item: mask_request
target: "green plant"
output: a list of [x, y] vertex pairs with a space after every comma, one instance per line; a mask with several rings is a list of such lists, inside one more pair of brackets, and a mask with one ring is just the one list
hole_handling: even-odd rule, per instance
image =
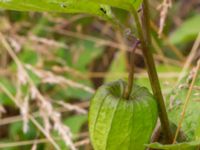
[[158, 115], [157, 112], [157, 106], [156, 101], [146, 88], [135, 85], [133, 87], [128, 98], [123, 96], [126, 86], [126, 82], [121, 80], [112, 82], [102, 86], [98, 89], [91, 102], [89, 116], [89, 128], [91, 140], [95, 150], [142, 150], [146, 148], [144, 144], [148, 142], [151, 136], [153, 130], [156, 124]]
[[[0, 1], [0, 7], [20, 11], [45, 11], [71, 13], [87, 13], [98, 16], [114, 24], [120, 31], [124, 30], [123, 26], [115, 16], [115, 14], [112, 10], [112, 7], [123, 9], [131, 13], [135, 20], [135, 24], [131, 24], [132, 31], [136, 28], [138, 33], [134, 35], [136, 40], [140, 42], [148, 72], [151, 85], [154, 97], [146, 89], [133, 85], [133, 66], [131, 67], [129, 77], [128, 84], [124, 83], [124, 81], [117, 81], [103, 86], [98, 90], [93, 99], [90, 110], [90, 132], [92, 141], [95, 149], [104, 150], [102, 149], [114, 150], [118, 148], [126, 150], [131, 149], [145, 149], [144, 144], [148, 143], [157, 119], [157, 107], [161, 123], [161, 124], [167, 143], [171, 144], [173, 139], [169, 121], [162, 93], [161, 91], [157, 73], [152, 53], [152, 49], [150, 25], [149, 7], [148, 0], [138, 0], [134, 1], [130, 0], [79, 0], [78, 2], [75, 0], [44, 0], [40, 1], [30, 0], [26, 1], [20, 0], [11, 0], [7, 1]], [[80, 70], [86, 66], [88, 62], [83, 62], [80, 67], [79, 65], [73, 67], [80, 69]], [[140, 18], [137, 11], [142, 4], [142, 17]], [[124, 146], [120, 147], [116, 144], [118, 140], [124, 142]], [[128, 134], [128, 139], [123, 139], [124, 133]], [[195, 146], [197, 142], [190, 144], [185, 144], [191, 148], [190, 145]], [[146, 128], [143, 132], [140, 133], [140, 128]], [[161, 146], [153, 145], [149, 145], [155, 148]], [[143, 124], [143, 114], [146, 119]], [[172, 145], [173, 148], [177, 149], [176, 145]], [[164, 146], [163, 148], [172, 147], [170, 146]], [[133, 143], [130, 142], [129, 140], [133, 140]], [[156, 106], [155, 100], [158, 102]], [[142, 125], [137, 126], [137, 123]], [[133, 64], [132, 60], [130, 64]], [[134, 118], [135, 115], [138, 118]], [[106, 128], [112, 128], [109, 130]], [[134, 139], [133, 136], [137, 136]]]

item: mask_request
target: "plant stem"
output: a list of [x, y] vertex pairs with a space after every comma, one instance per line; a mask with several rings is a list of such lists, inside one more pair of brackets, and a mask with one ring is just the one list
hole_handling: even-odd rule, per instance
[[142, 49], [145, 61], [146, 64], [149, 77], [153, 93], [157, 101], [159, 113], [159, 117], [161, 122], [161, 125], [167, 141], [168, 143], [172, 143], [173, 139], [173, 138], [170, 127], [169, 121], [166, 110], [164, 102], [164, 99], [162, 94], [158, 77], [155, 65], [151, 51], [151, 39], [150, 30], [149, 13], [148, 2], [147, 0], [143, 0], [143, 18], [144, 28], [142, 31], [142, 26], [141, 26], [139, 18], [137, 13], [133, 7], [130, 9], [135, 19], [139, 37], [142, 45]]
[[133, 86], [134, 74], [134, 54], [137, 47], [140, 42], [141, 41], [137, 40], [134, 42], [133, 48], [130, 55], [130, 65], [129, 74], [128, 81], [128, 85], [125, 90], [124, 97], [124, 98], [128, 100], [130, 96]]

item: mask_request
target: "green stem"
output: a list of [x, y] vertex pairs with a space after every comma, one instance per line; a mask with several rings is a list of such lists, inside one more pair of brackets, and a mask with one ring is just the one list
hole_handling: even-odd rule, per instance
[[[142, 31], [142, 27], [137, 13], [133, 7], [130, 9], [135, 19], [139, 37], [142, 45], [142, 49], [145, 61], [147, 68], [152, 90], [157, 101], [159, 112], [159, 116], [161, 123], [162, 128], [165, 135], [168, 143], [172, 143], [173, 139], [170, 127], [169, 121], [166, 110], [164, 102], [164, 99], [162, 94], [158, 77], [155, 65], [151, 51], [151, 39], [149, 21], [149, 13], [148, 2], [147, 0], [143, 0], [143, 4], [144, 12], [143, 16], [144, 30], [143, 29]], [[143, 30], [144, 31], [144, 34], [143, 36]]]
[[137, 47], [140, 42], [138, 41], [140, 40], [136, 40], [133, 46], [132, 53], [131, 51], [130, 58], [130, 67], [129, 71], [128, 84], [125, 90], [124, 97], [124, 98], [128, 100], [130, 96], [133, 86], [134, 74], [134, 54]]
[[148, 45], [150, 48], [151, 44], [151, 40], [150, 25], [150, 15], [147, 13], [151, 13], [149, 11], [148, 0], [143, 0], [143, 4], [142, 7], [143, 13], [142, 11], [143, 15], [143, 19], [142, 17], [143, 21], [143, 23], [145, 31], [144, 32], [146, 40], [147, 47]]

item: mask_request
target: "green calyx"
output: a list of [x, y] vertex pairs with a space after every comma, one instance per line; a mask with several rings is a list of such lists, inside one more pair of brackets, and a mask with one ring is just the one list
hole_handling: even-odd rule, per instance
[[134, 85], [130, 95], [129, 100], [125, 100], [122, 96], [126, 85], [125, 81], [120, 80], [104, 85], [99, 88], [94, 96], [91, 101], [90, 109], [89, 114], [89, 129], [91, 141], [93, 146], [95, 150], [145, 150], [145, 144], [148, 144], [153, 130], [155, 126], [158, 117], [157, 106], [156, 102], [153, 97], [151, 93], [145, 88]]

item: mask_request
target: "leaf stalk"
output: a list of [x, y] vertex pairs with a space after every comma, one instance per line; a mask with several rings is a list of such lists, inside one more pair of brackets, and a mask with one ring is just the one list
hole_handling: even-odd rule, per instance
[[134, 57], [135, 51], [137, 47], [140, 43], [140, 41], [138, 40], [136, 40], [133, 45], [133, 48], [130, 55], [130, 66], [129, 71], [128, 84], [125, 89], [124, 97], [127, 101], [128, 100], [131, 94], [133, 87], [134, 73]]

